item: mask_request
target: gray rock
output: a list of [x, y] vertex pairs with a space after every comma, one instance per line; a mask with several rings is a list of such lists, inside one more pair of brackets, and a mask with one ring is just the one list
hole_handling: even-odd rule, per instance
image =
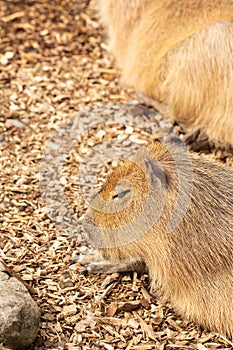
[[20, 350], [29, 346], [35, 340], [38, 331], [40, 316], [40, 312], [38, 307], [30, 295], [28, 290], [22, 282], [11, 274], [4, 264], [0, 260], [0, 344], [7, 348], [15, 350]]

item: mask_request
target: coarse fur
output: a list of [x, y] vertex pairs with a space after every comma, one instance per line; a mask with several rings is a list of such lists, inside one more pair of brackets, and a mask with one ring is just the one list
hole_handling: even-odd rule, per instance
[[99, 0], [100, 6], [100, 16], [109, 33], [110, 41], [110, 47], [122, 71], [123, 81], [135, 88], [140, 94], [144, 95], [147, 101], [163, 114], [180, 123], [189, 132], [201, 130], [217, 145], [225, 147], [233, 147], [233, 65], [232, 61], [233, 53], [233, 1], [229, 0], [126, 0]]
[[[172, 155], [165, 143], [158, 141], [152, 144], [145, 150], [140, 151], [133, 161], [126, 161], [109, 176], [98, 196], [102, 201], [93, 208], [89, 208], [85, 216], [84, 225], [90, 239], [105, 259], [116, 263], [129, 262], [147, 265], [150, 277], [152, 289], [160, 296], [162, 301], [169, 301], [171, 305], [180, 315], [209, 329], [215, 330], [233, 339], [233, 200], [233, 170], [201, 157], [193, 153], [189, 155], [192, 166], [192, 181], [186, 178], [186, 184], [179, 183], [177, 163], [183, 178], [190, 175], [190, 168], [187, 172], [188, 163], [183, 156], [183, 147], [177, 142], [171, 139]], [[186, 213], [181, 210], [186, 203], [180, 202], [181, 220], [173, 230], [167, 229], [177, 202], [178, 194], [188, 203]], [[152, 190], [153, 204], [143, 211], [147, 204], [150, 186]], [[190, 195], [190, 202], [186, 195]]]

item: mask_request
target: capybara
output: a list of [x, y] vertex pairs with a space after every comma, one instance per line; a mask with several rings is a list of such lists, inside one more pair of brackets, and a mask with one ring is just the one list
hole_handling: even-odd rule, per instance
[[175, 138], [171, 138], [165, 141], [159, 140], [144, 148], [131, 160], [127, 160], [110, 174], [100, 193], [94, 198], [85, 216], [84, 227], [91, 241], [104, 258], [116, 264], [127, 263], [134, 266], [146, 265], [149, 272], [152, 288], [162, 301], [169, 301], [174, 310], [185, 318], [211, 330], [215, 330], [231, 338], [233, 337], [233, 168], [222, 165], [191, 152], [187, 152], [182, 142]]
[[122, 80], [130, 85], [161, 113], [181, 124], [188, 133], [194, 134], [199, 130], [218, 146], [231, 148], [233, 144], [233, 48], [233, 2], [229, 0], [129, 0], [99, 0], [100, 16], [109, 34], [110, 42], [110, 47], [122, 72]]

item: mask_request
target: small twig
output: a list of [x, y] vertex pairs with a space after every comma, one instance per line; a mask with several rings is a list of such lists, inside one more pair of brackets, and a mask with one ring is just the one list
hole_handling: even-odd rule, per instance
[[220, 338], [226, 342], [233, 347], [233, 342], [232, 342], [224, 336], [222, 335], [218, 335], [219, 337]]
[[176, 348], [191, 349], [191, 350], [196, 349], [192, 346], [180, 345], [174, 344], [170, 344], [166, 345], [167, 349], [168, 347], [171, 348]]
[[99, 304], [112, 290], [117, 285], [118, 281], [117, 281], [113, 283], [108, 286], [105, 290], [100, 296], [96, 297], [96, 300]]

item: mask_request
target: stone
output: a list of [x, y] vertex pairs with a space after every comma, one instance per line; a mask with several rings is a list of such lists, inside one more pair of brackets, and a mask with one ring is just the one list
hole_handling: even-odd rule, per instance
[[0, 346], [2, 342], [3, 349], [5, 348], [15, 350], [19, 350], [24, 349], [30, 345], [35, 339], [38, 332], [40, 316], [40, 311], [37, 305], [30, 295], [29, 291], [23, 283], [17, 278], [15, 274], [11, 274], [5, 264], [0, 261]]

